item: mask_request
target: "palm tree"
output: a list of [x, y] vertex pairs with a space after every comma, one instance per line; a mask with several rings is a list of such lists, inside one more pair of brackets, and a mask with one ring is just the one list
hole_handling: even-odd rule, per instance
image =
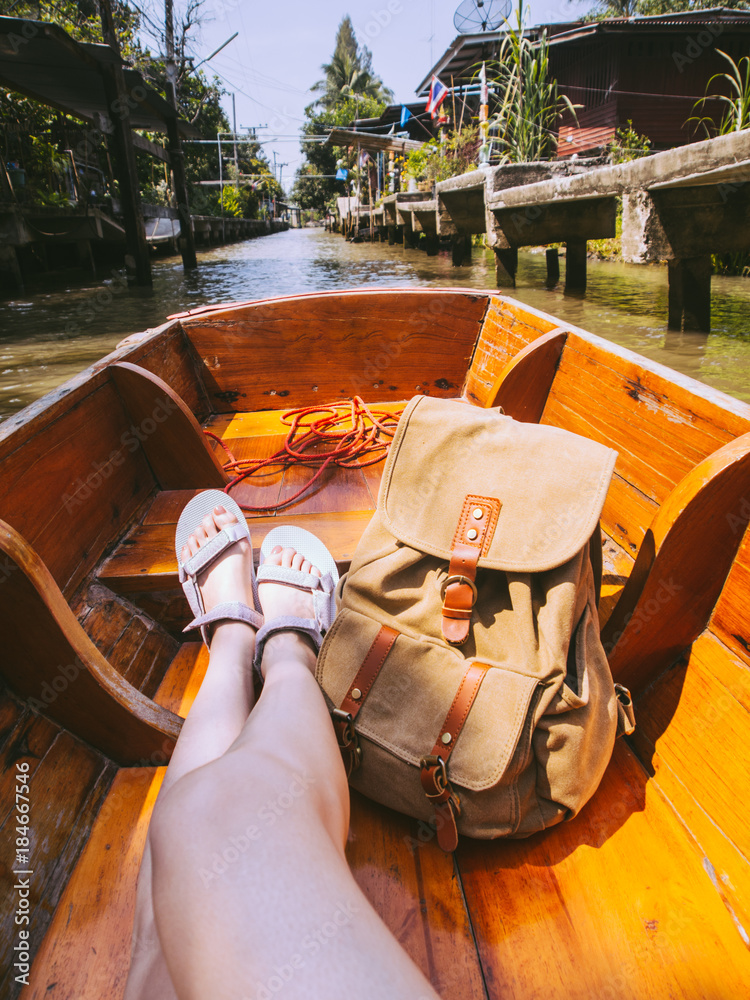
[[385, 87], [381, 79], [371, 69], [371, 54], [365, 46], [360, 50], [348, 15], [342, 21], [338, 29], [334, 53], [330, 62], [321, 66], [325, 76], [310, 89], [322, 95], [316, 103], [326, 110], [331, 110], [342, 101], [359, 96], [384, 101], [392, 99], [394, 93]]

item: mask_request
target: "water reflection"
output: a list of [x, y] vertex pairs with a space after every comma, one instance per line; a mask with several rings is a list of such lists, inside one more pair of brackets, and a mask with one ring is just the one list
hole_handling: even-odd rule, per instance
[[[159, 261], [154, 264], [154, 292], [146, 295], [127, 290], [117, 272], [105, 274], [81, 287], [47, 287], [31, 296], [0, 303], [0, 414], [5, 415], [21, 408], [106, 354], [127, 334], [158, 325], [170, 313], [205, 304], [319, 290], [372, 287], [407, 287], [424, 286], [496, 288], [492, 251], [475, 250], [471, 267], [453, 268], [447, 252], [436, 257], [386, 244], [348, 244], [339, 236], [313, 229], [291, 231], [201, 254], [199, 270], [185, 275], [178, 257]], [[750, 279], [713, 278], [712, 315], [713, 329], [711, 335], [667, 333], [667, 283], [666, 268], [590, 261], [586, 297], [565, 296], [561, 285], [545, 289], [546, 265], [544, 253], [519, 255], [516, 298], [739, 397], [750, 401]]]

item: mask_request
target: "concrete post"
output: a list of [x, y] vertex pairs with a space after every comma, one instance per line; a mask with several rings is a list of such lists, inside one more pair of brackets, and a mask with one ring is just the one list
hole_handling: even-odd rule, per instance
[[440, 243], [438, 235], [425, 235], [424, 242], [424, 246], [427, 256], [437, 256], [439, 252]]
[[587, 281], [587, 243], [585, 239], [576, 239], [566, 241], [566, 260], [565, 293], [571, 292], [580, 293], [585, 292]]
[[710, 255], [692, 258], [672, 260], [668, 261], [668, 328], [672, 330], [709, 332], [710, 328], [710, 297], [712, 264]]
[[458, 267], [471, 263], [471, 236], [455, 236], [451, 238], [452, 261], [453, 266]]
[[510, 287], [515, 287], [515, 278], [518, 266], [518, 248], [500, 249], [494, 247], [496, 266], [496, 281], [498, 286], [505, 285], [510, 285]]
[[546, 286], [551, 288], [557, 285], [560, 277], [559, 258], [558, 248], [548, 248], [546, 251]]

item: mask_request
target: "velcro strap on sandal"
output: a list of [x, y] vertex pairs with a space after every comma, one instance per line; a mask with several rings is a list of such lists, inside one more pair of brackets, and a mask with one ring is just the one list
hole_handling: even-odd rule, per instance
[[185, 563], [179, 562], [178, 566], [180, 583], [184, 583], [189, 577], [195, 578], [226, 550], [229, 544], [249, 536], [246, 523], [237, 522], [225, 526], [213, 537], [209, 539], [199, 548], [198, 552], [191, 556]]
[[[183, 629], [183, 633], [198, 627], [204, 630], [207, 625], [221, 621], [235, 621], [248, 624], [259, 630], [264, 624], [264, 617], [258, 612], [241, 602], [230, 602], [218, 605], [206, 613], [197, 617], [187, 626]], [[207, 637], [204, 631], [204, 639]]]
[[261, 674], [261, 664], [264, 648], [267, 641], [271, 636], [279, 632], [294, 631], [307, 636], [313, 640], [316, 650], [319, 650], [323, 640], [323, 636], [317, 622], [313, 619], [307, 619], [291, 616], [279, 616], [264, 624], [257, 634], [254, 661], [254, 666]]

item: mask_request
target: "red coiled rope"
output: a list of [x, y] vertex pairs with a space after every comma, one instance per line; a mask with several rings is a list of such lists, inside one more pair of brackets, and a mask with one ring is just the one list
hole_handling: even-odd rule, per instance
[[[330, 465], [334, 465], [344, 468], [364, 468], [382, 461], [388, 450], [402, 411], [394, 412], [370, 409], [360, 397], [356, 396], [351, 401], [343, 400], [322, 406], [293, 409], [285, 412], [280, 419], [290, 428], [283, 448], [270, 457], [260, 460], [237, 460], [219, 437], [209, 431], [203, 432], [222, 447], [229, 457], [229, 461], [224, 467], [227, 473], [234, 476], [223, 491], [228, 493], [242, 481], [269, 467], [279, 466], [285, 469], [297, 463], [319, 467], [308, 482], [291, 496], [282, 501], [265, 505], [239, 504], [246, 511], [277, 511], [291, 504], [312, 487]], [[307, 424], [304, 419], [315, 414], [323, 414]]]

